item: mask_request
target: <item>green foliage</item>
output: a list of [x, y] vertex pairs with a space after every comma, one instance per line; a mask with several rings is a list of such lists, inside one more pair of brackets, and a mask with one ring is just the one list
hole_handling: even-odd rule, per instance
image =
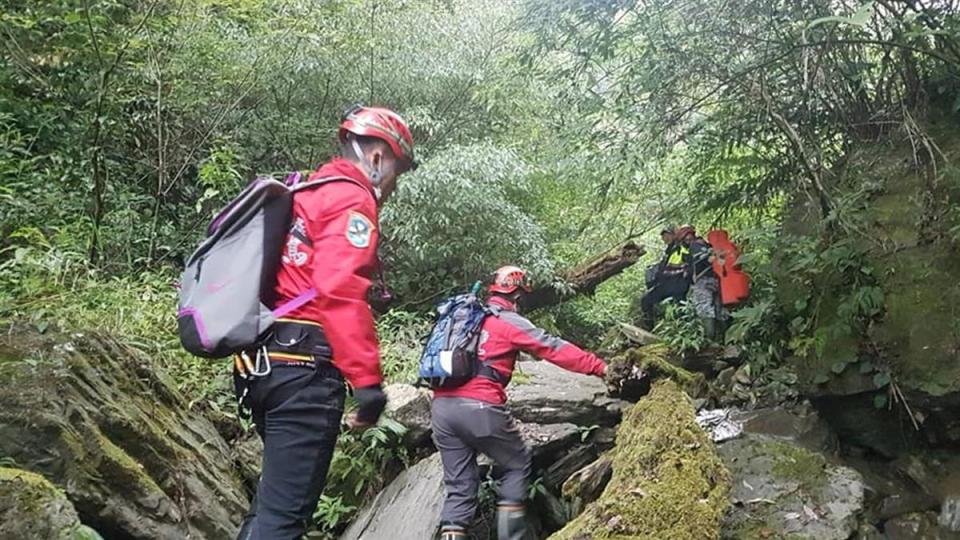
[[31, 237], [34, 245], [5, 248], [14, 255], [0, 264], [0, 324], [14, 321], [32, 323], [42, 330], [52, 326], [67, 330], [100, 330], [153, 355], [158, 365], [172, 374], [180, 387], [194, 404], [233, 414], [235, 403], [230, 386], [230, 363], [195, 358], [181, 349], [175, 330], [175, 321], [172, 315], [176, 302], [175, 275], [167, 270], [109, 277], [87, 263], [83, 253], [60, 250], [44, 245], [42, 236], [32, 236], [25, 230], [19, 239]]
[[342, 430], [337, 442], [337, 448], [332, 461], [325, 489], [326, 504], [318, 508], [314, 516], [316, 524], [321, 531], [332, 533], [348, 523], [354, 512], [371, 496], [384, 487], [390, 478], [390, 474], [406, 464], [407, 454], [400, 441], [406, 430], [404, 426], [388, 418], [382, 418], [376, 426], [359, 433], [346, 429]]
[[329, 531], [336, 530], [340, 524], [347, 523], [349, 518], [358, 508], [344, 503], [341, 496], [332, 497], [325, 494], [320, 497], [317, 508], [313, 516], [314, 523], [322, 531]]
[[665, 302], [663, 306], [664, 310], [663, 315], [658, 321], [653, 331], [667, 344], [673, 349], [680, 352], [697, 351], [707, 344], [702, 323], [697, 317], [696, 312], [692, 304], [684, 301], [679, 303]]
[[400, 382], [411, 383], [417, 380], [418, 374], [419, 359], [423, 349], [424, 341], [430, 333], [433, 322], [430, 318], [418, 313], [394, 309], [377, 320], [377, 331], [380, 342], [381, 360], [384, 377], [390, 382]]
[[498, 266], [509, 263], [523, 265], [537, 278], [551, 278], [554, 270], [548, 254], [542, 229], [520, 204], [529, 191], [526, 166], [514, 152], [485, 144], [469, 146], [453, 146], [432, 157], [419, 172], [403, 179], [394, 200], [385, 208], [382, 216], [387, 238], [387, 264], [391, 272], [391, 283], [403, 297], [411, 297], [418, 291], [427, 291], [432, 295], [439, 291], [454, 291], [487, 276]]

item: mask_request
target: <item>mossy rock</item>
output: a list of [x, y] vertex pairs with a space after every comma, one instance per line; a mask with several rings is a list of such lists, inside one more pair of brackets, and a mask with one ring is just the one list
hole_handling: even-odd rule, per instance
[[848, 540], [859, 527], [859, 519], [864, 507], [864, 483], [859, 473], [849, 468], [829, 464], [823, 455], [780, 439], [752, 434], [720, 444], [720, 453], [731, 472], [734, 482], [731, 509], [724, 521], [723, 538], [731, 540], [766, 540], [771, 539], [810, 540]]
[[697, 397], [703, 395], [707, 388], [706, 381], [702, 374], [691, 372], [676, 365], [672, 350], [667, 345], [658, 343], [629, 349], [622, 354], [609, 360], [606, 381], [611, 395], [622, 395], [627, 399], [645, 393], [653, 381], [667, 379], [674, 381], [690, 396]]
[[[795, 359], [794, 366], [813, 394], [853, 393], [857, 384], [816, 385], [836, 378], [839, 367], [856, 362], [865, 350], [879, 350], [902, 391], [936, 397], [960, 392], [960, 318], [956, 317], [960, 299], [960, 247], [947, 236], [945, 221], [930, 206], [955, 203], [960, 197], [960, 182], [947, 178], [951, 167], [940, 167], [938, 179], [933, 180], [915, 166], [913, 142], [904, 139], [862, 146], [848, 156], [846, 167], [836, 175], [836, 185], [830, 187], [839, 195], [865, 191], [870, 193], [861, 217], [868, 225], [866, 233], [855, 238], [857, 245], [865, 248], [865, 266], [861, 271], [868, 273], [883, 293], [883, 314], [865, 332], [863, 328], [846, 328], [837, 317], [839, 299], [850, 291], [849, 280], [833, 271], [825, 271], [811, 284], [797, 284], [784, 272], [778, 284], [779, 297], [789, 313], [795, 300], [805, 297], [812, 289], [819, 293], [816, 332], [824, 341], [820, 354], [812, 353]], [[783, 229], [788, 234], [808, 237], [821, 234], [818, 211], [800, 201], [792, 207]], [[960, 160], [960, 139], [954, 126], [929, 126], [929, 131], [948, 162]]]
[[74, 507], [67, 499], [65, 493], [56, 487], [40, 475], [18, 469], [0, 467], [0, 538], [59, 540], [103, 540], [98, 533], [81, 523]]
[[110, 337], [93, 334], [60, 335], [52, 332], [42, 335], [23, 328], [1, 329], [0, 346], [9, 383], [0, 385], [0, 456], [9, 457], [25, 469], [36, 472], [64, 490], [83, 521], [108, 537], [155, 539], [220, 539], [234, 536], [247, 505], [246, 493], [226, 443], [209, 420], [189, 409], [188, 402], [158, 370], [149, 356]]
[[610, 539], [615, 540], [707, 540], [720, 538], [720, 524], [728, 503], [730, 477], [713, 444], [695, 421], [695, 413], [689, 397], [671, 379], [655, 382], [652, 390], [626, 413], [619, 429], [616, 446], [613, 452], [613, 476], [600, 498], [589, 505], [583, 513], [550, 538], [556, 540]]

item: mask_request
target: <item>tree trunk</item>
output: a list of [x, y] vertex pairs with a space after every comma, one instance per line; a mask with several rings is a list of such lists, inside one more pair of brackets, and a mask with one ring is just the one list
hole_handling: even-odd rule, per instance
[[619, 274], [624, 270], [636, 263], [645, 252], [644, 247], [630, 241], [574, 269], [565, 275], [561, 283], [549, 285], [535, 289], [527, 298], [526, 306], [530, 309], [535, 309], [554, 305], [579, 294], [592, 294], [601, 283]]

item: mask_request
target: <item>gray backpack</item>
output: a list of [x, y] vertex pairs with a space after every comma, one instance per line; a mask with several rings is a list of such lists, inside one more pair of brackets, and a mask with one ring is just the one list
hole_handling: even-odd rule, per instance
[[334, 181], [356, 181], [346, 177], [329, 177], [301, 183], [301, 173], [290, 173], [284, 183], [269, 177], [258, 177], [217, 215], [208, 227], [207, 236], [187, 261], [180, 283], [177, 319], [179, 336], [183, 347], [194, 355], [207, 358], [221, 358], [257, 347], [275, 321], [315, 298], [318, 292], [312, 288], [278, 306], [274, 306], [274, 290], [283, 247], [291, 225], [293, 194], [297, 191]]

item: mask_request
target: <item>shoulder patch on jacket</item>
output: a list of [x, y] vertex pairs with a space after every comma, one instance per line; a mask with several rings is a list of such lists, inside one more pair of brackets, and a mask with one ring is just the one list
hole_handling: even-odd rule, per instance
[[361, 213], [356, 211], [351, 211], [348, 217], [345, 235], [350, 244], [355, 247], [363, 249], [369, 247], [372, 233], [374, 227], [370, 219]]

